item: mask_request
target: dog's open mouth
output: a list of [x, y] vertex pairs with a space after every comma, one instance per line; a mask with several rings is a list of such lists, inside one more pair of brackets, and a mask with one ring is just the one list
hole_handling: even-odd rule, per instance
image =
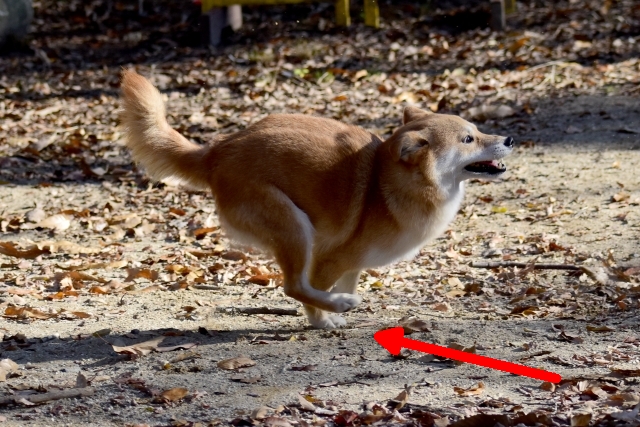
[[485, 161], [472, 163], [466, 166], [465, 169], [466, 170], [473, 173], [493, 175], [504, 173], [506, 171], [506, 167], [503, 163], [496, 160], [492, 160], [490, 161]]

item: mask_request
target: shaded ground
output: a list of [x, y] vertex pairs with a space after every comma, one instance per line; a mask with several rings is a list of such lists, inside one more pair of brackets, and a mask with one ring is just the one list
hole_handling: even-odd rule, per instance
[[[178, 3], [157, 3], [140, 18], [136, 3], [116, 2], [108, 13], [101, 3], [39, 4], [31, 52], [0, 58], [0, 227], [1, 333], [0, 356], [17, 362], [20, 370], [0, 384], [3, 396], [73, 388], [80, 372], [97, 391], [93, 397], [65, 399], [33, 407], [17, 404], [1, 408], [4, 425], [208, 425], [314, 425], [403, 424], [426, 425], [637, 425], [640, 396], [640, 284], [639, 209], [640, 197], [639, 8], [630, 1], [600, 2], [572, 1], [549, 6], [522, 5], [509, 33], [499, 35], [482, 28], [457, 30], [455, 16], [467, 9], [448, 8], [422, 16], [417, 5], [383, 6], [383, 30], [332, 28], [332, 8], [321, 5], [248, 10], [246, 30], [217, 52], [197, 48], [193, 14], [176, 13]], [[470, 182], [463, 207], [447, 233], [423, 250], [416, 260], [364, 273], [359, 284], [364, 304], [347, 316], [349, 327], [338, 332], [309, 330], [303, 317], [268, 314], [242, 315], [233, 308], [300, 308], [278, 288], [278, 267], [257, 252], [231, 246], [218, 227], [215, 209], [207, 195], [150, 183], [131, 165], [116, 128], [117, 84], [120, 66], [133, 64], [166, 92], [171, 123], [195, 141], [242, 128], [271, 112], [298, 112], [342, 119], [387, 136], [398, 125], [405, 103], [462, 115], [481, 122], [482, 131], [515, 136], [519, 145], [502, 182]], [[445, 345], [455, 343], [485, 355], [557, 372], [564, 378], [557, 388], [542, 386], [539, 381], [411, 354], [396, 360], [371, 339], [376, 330], [413, 319], [413, 338]], [[469, 263], [510, 261], [580, 265], [583, 271], [472, 268]], [[131, 360], [121, 347], [162, 337], [161, 349]], [[256, 364], [236, 371], [222, 370], [216, 363], [243, 354]], [[406, 386], [414, 385], [404, 407], [392, 402]]]

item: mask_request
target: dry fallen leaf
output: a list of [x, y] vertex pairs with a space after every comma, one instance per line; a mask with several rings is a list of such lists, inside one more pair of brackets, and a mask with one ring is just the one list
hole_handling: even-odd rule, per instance
[[135, 358], [146, 355], [157, 349], [158, 345], [166, 338], [163, 336], [151, 340], [127, 346], [112, 346], [115, 352], [121, 354], [125, 354]]
[[410, 334], [414, 332], [429, 332], [429, 325], [426, 321], [418, 319], [412, 316], [410, 317], [407, 316], [402, 318], [398, 321], [399, 325], [403, 327], [405, 334]]
[[40, 249], [36, 247], [32, 247], [28, 249], [24, 250], [20, 250], [16, 248], [14, 243], [10, 242], [0, 242], [0, 254], [18, 258], [33, 259], [43, 254], [48, 254], [50, 250], [46, 249]]
[[26, 319], [30, 318], [44, 320], [52, 318], [58, 317], [58, 313], [46, 313], [37, 309], [29, 307], [22, 307], [8, 306], [5, 310], [4, 317], [18, 319]]
[[454, 391], [460, 396], [468, 396], [479, 395], [483, 393], [485, 389], [485, 387], [484, 383], [480, 382], [477, 385], [470, 387], [466, 389], [458, 387], [454, 387]]
[[611, 372], [624, 376], [629, 377], [640, 377], [640, 368], [633, 368], [615, 367], [611, 367]]
[[160, 395], [159, 398], [165, 402], [174, 402], [182, 399], [190, 392], [185, 388], [178, 387], [163, 391]]
[[45, 218], [38, 222], [34, 224], [23, 224], [22, 228], [26, 229], [43, 228], [51, 229], [55, 232], [61, 232], [66, 230], [70, 227], [71, 223], [72, 216], [64, 214], [58, 214]]
[[272, 410], [271, 408], [265, 406], [261, 406], [261, 407], [254, 409], [249, 417], [255, 420], [262, 420], [268, 416], [269, 412], [273, 411]]
[[217, 365], [219, 368], [227, 370], [234, 370], [242, 368], [256, 365], [256, 362], [246, 357], [239, 356], [232, 358], [223, 360], [218, 362]]
[[302, 410], [310, 412], [315, 412], [316, 408], [316, 406], [312, 403], [307, 400], [302, 396], [298, 396], [299, 405]]
[[95, 281], [101, 283], [107, 283], [107, 280], [97, 277], [91, 275], [80, 271], [69, 271], [65, 272], [59, 272], [54, 274], [54, 280], [57, 282], [61, 282], [63, 279], [68, 278], [75, 281]]
[[236, 261], [246, 261], [247, 257], [247, 255], [240, 251], [225, 251], [220, 254], [220, 257], [227, 260]]
[[76, 378], [76, 383], [75, 387], [78, 388], [83, 388], [88, 386], [89, 384], [87, 378], [80, 372], [78, 372], [78, 374]]
[[399, 393], [399, 395], [392, 401], [396, 402], [394, 409], [397, 410], [402, 409], [406, 404], [408, 402], [409, 394], [406, 389]]
[[5, 380], [6, 382], [7, 375], [17, 371], [19, 367], [18, 364], [7, 358], [0, 361], [0, 381], [4, 382]]
[[451, 305], [447, 303], [436, 303], [431, 306], [432, 309], [436, 311], [445, 312], [451, 311], [452, 309]]
[[159, 275], [158, 271], [154, 270], [134, 268], [130, 268], [126, 270], [128, 275], [124, 282], [129, 282], [139, 278], [143, 278], [149, 280], [154, 281], [158, 279]]
[[584, 413], [586, 414], [575, 414], [571, 416], [571, 427], [588, 427], [592, 418], [592, 414], [588, 413]]
[[541, 389], [547, 391], [554, 392], [556, 388], [555, 384], [550, 382], [544, 381], [540, 386]]

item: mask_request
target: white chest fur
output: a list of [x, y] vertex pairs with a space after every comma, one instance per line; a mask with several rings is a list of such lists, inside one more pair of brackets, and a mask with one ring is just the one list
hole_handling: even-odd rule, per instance
[[410, 259], [417, 255], [421, 248], [430, 241], [442, 234], [458, 212], [463, 197], [464, 189], [462, 182], [456, 190], [452, 192], [446, 202], [426, 217], [416, 218], [407, 218], [407, 222], [410, 226], [404, 228], [403, 232], [398, 234], [394, 239], [376, 242], [365, 255], [363, 261], [363, 268], [370, 268], [382, 266], [401, 260]]

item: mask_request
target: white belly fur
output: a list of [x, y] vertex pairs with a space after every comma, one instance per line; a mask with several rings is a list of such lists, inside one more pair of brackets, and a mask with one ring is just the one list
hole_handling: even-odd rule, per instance
[[371, 247], [364, 257], [362, 268], [372, 268], [387, 265], [397, 261], [410, 259], [416, 256], [423, 246], [435, 238], [442, 234], [453, 219], [458, 211], [463, 197], [463, 187], [461, 184], [458, 192], [457, 190], [444, 205], [427, 217], [412, 221], [415, 225], [407, 229], [402, 233], [396, 236], [395, 240], [391, 241], [384, 241], [376, 242], [375, 246]]

